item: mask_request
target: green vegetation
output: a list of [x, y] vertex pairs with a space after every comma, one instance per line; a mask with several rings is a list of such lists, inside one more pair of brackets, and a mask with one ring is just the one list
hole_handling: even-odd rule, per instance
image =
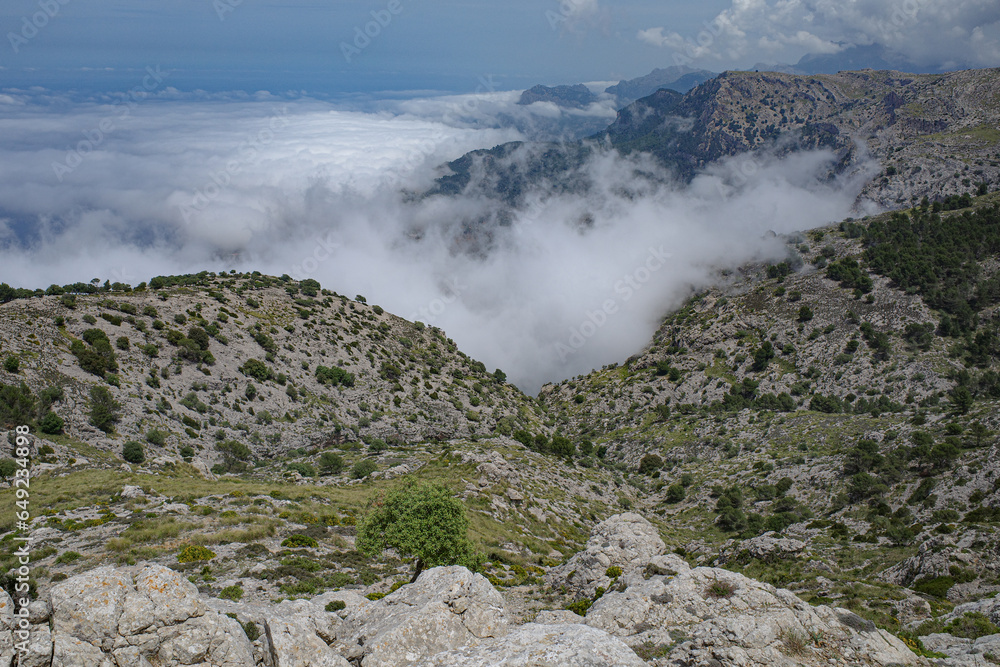
[[465, 508], [448, 487], [436, 484], [409, 484], [384, 494], [380, 494], [371, 502], [367, 511], [357, 528], [357, 550], [373, 558], [389, 547], [403, 556], [416, 558], [416, 566], [412, 581], [415, 581], [424, 568], [459, 564], [476, 571], [482, 563], [482, 556], [476, 552], [468, 536], [469, 523]]

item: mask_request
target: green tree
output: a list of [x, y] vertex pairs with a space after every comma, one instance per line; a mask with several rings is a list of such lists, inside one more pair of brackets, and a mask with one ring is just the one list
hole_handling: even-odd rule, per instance
[[127, 441], [123, 447], [122, 457], [128, 462], [136, 464], [141, 463], [146, 459], [142, 445], [138, 442], [134, 441]]
[[0, 459], [0, 478], [5, 479], [13, 478], [17, 469], [17, 465], [13, 459], [6, 458], [4, 459]]
[[324, 452], [319, 459], [319, 467], [323, 474], [337, 474], [343, 471], [345, 467], [345, 463], [342, 456], [333, 452]]
[[963, 386], [958, 386], [951, 393], [951, 401], [956, 411], [960, 414], [967, 414], [973, 405], [973, 397], [969, 389]]
[[15, 374], [19, 372], [20, 363], [18, 357], [11, 355], [6, 357], [3, 365], [5, 370], [9, 373]]
[[685, 497], [686, 493], [683, 485], [679, 483], [676, 483], [668, 487], [665, 498], [666, 502], [671, 503], [676, 503], [682, 501]]
[[407, 485], [375, 498], [357, 528], [357, 550], [370, 557], [375, 557], [389, 547], [404, 556], [417, 558], [412, 583], [425, 568], [449, 565], [461, 565], [473, 570], [478, 569], [482, 559], [467, 536], [469, 524], [464, 505], [455, 496], [454, 492], [443, 485], [426, 483]]
[[764, 341], [759, 348], [756, 349], [753, 355], [753, 359], [752, 370], [756, 372], [765, 370], [770, 360], [774, 358], [775, 352], [771, 341]]
[[115, 401], [107, 387], [95, 386], [90, 389], [90, 417], [89, 421], [92, 425], [109, 434], [114, 430], [114, 426], [120, 419], [121, 404]]
[[52, 435], [61, 434], [63, 431], [65, 421], [54, 412], [48, 411], [44, 416], [39, 423], [39, 428], [42, 433]]
[[799, 310], [798, 315], [798, 320], [801, 322], [807, 322], [813, 319], [814, 314], [811, 308], [807, 305], [803, 305]]

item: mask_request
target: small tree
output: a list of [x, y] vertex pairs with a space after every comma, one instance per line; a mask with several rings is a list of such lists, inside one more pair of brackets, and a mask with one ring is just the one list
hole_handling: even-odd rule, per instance
[[113, 432], [115, 424], [119, 421], [121, 405], [114, 400], [110, 392], [106, 387], [94, 386], [90, 392], [90, 424], [107, 433]]
[[9, 373], [15, 374], [19, 372], [19, 358], [12, 355], [5, 358], [3, 366], [5, 370]]
[[51, 435], [62, 434], [64, 427], [64, 420], [54, 412], [48, 411], [39, 423], [39, 427], [42, 433]]
[[127, 441], [123, 447], [122, 455], [125, 460], [131, 463], [138, 464], [142, 463], [145, 459], [144, 451], [142, 446], [139, 442], [133, 441]]
[[811, 308], [807, 305], [803, 305], [799, 310], [798, 315], [798, 320], [801, 322], [807, 322], [813, 319], [814, 314]]
[[969, 389], [963, 386], [959, 386], [954, 389], [951, 394], [951, 400], [956, 412], [960, 414], [967, 414], [972, 407], [973, 403], [973, 397]]
[[320, 455], [319, 462], [320, 469], [323, 474], [337, 474], [343, 471], [345, 467], [345, 463], [342, 456], [333, 452], [325, 452]]
[[411, 484], [376, 497], [365, 516], [357, 526], [357, 549], [370, 557], [375, 557], [387, 548], [392, 548], [402, 555], [416, 557], [416, 566], [411, 582], [415, 581], [424, 568], [448, 565], [461, 565], [473, 570], [478, 569], [481, 559], [467, 535], [469, 524], [465, 508], [450, 489], [442, 485], [426, 484]]

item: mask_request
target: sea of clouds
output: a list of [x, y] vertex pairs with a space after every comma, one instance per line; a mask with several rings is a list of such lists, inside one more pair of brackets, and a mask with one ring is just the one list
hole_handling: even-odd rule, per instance
[[[569, 113], [612, 121], [615, 112], [606, 99], [583, 111], [566, 112], [551, 105], [516, 106], [517, 94], [484, 90], [474, 95], [385, 101], [337, 102], [269, 96], [183, 94], [169, 88], [166, 75], [151, 71], [133, 93], [82, 99], [41, 90], [0, 91], [0, 281], [31, 288], [99, 278], [136, 284], [155, 275], [237, 269], [314, 279], [344, 295], [360, 294], [396, 314], [440, 327], [465, 351], [491, 368], [501, 367], [524, 391], [629, 357], [645, 345], [665, 314], [724, 268], [755, 260], [781, 258], [787, 249], [774, 235], [805, 229], [850, 216], [869, 173], [864, 168], [831, 179], [832, 153], [742, 156], [712, 165], [690, 183], [678, 183], [646, 160], [598, 150], [585, 168], [595, 186], [585, 193], [570, 195], [534, 190], [506, 224], [489, 228], [489, 249], [470, 250], [469, 237], [479, 235], [497, 204], [473, 193], [456, 197], [420, 197], [441, 173], [441, 165], [470, 151], [573, 126]], [[652, 181], [636, 177], [639, 172], [658, 173]]]

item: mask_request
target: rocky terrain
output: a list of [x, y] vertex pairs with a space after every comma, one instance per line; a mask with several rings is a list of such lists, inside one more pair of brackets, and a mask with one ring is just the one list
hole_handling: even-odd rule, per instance
[[[32, 476], [26, 520], [15, 516], [16, 489], [0, 491], [4, 589], [12, 594], [18, 576], [17, 538], [30, 536], [30, 651], [11, 664], [17, 641], [13, 603], [0, 594], [0, 664], [35, 665], [658, 665], [997, 664], [1000, 641], [1000, 477], [999, 196], [946, 198], [785, 238], [787, 258], [775, 264], [720, 268], [718, 283], [666, 317], [647, 347], [625, 361], [525, 394], [456, 348], [443, 331], [402, 319], [309, 281], [237, 273], [158, 277], [138, 286], [79, 284], [34, 291], [0, 288], [0, 417], [5, 429], [29, 425]], [[386, 493], [414, 480], [442, 483], [463, 503], [482, 566], [476, 574], [456, 565], [425, 570], [413, 584], [414, 562], [391, 550], [373, 558], [359, 551], [358, 524]], [[18, 464], [0, 456], [0, 476], [11, 481]], [[15, 455], [15, 432], [7, 430], [8, 456]]]
[[869, 70], [832, 74], [798, 75], [769, 72], [725, 72], [683, 93], [661, 89], [620, 109], [616, 121], [589, 142], [554, 145], [508, 144], [468, 154], [451, 163], [433, 193], [475, 192], [517, 206], [529, 188], [543, 183], [556, 191], [584, 191], [590, 186], [583, 166], [597, 143], [625, 154], [649, 153], [681, 179], [688, 180], [707, 165], [733, 155], [752, 165], [755, 153], [776, 153], [821, 148], [836, 152], [838, 173], [858, 168], [873, 170], [875, 174], [858, 198], [858, 208], [904, 208], [926, 197], [934, 200], [975, 190], [980, 183], [996, 183], [1000, 172], [996, 146], [1000, 140], [999, 69], [985, 69], [936, 74], [917, 74]]

